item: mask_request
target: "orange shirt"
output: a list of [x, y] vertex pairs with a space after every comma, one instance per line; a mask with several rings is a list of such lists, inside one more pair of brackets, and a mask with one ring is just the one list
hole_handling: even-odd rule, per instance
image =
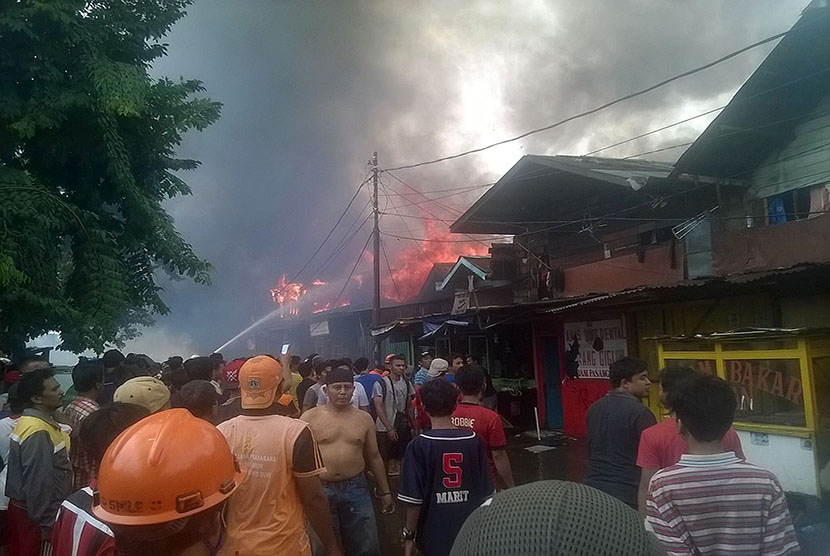
[[316, 476], [325, 471], [319, 450], [305, 422], [278, 415], [254, 416], [243, 415], [222, 423], [217, 427], [226, 438], [235, 456], [248, 471], [247, 476], [229, 500], [228, 507], [226, 539], [219, 556], [256, 556], [262, 554], [277, 554], [311, 556], [311, 550], [305, 527], [305, 518], [295, 478]]

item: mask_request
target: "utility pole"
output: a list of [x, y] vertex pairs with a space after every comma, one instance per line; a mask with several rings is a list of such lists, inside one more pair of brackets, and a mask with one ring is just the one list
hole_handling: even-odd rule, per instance
[[[375, 150], [371, 161], [373, 182], [373, 194], [372, 198], [374, 223], [373, 232], [373, 292], [372, 325], [374, 329], [380, 325], [380, 296], [381, 292], [380, 279], [380, 243], [378, 189], [379, 176], [378, 161], [378, 155]], [[376, 365], [380, 365], [380, 338], [376, 336], [374, 339], [374, 361]]]

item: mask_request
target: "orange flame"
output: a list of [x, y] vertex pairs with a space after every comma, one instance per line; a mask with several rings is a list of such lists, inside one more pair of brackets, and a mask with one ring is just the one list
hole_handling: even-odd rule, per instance
[[[460, 256], [488, 255], [489, 245], [473, 242], [458, 242], [463, 236], [451, 234], [448, 228], [438, 226], [428, 221], [424, 231], [424, 238], [430, 241], [420, 243], [398, 240], [393, 243], [388, 239], [386, 244], [391, 270], [391, 279], [388, 271], [382, 274], [382, 290], [385, 298], [398, 302], [410, 301], [420, 292], [434, 264], [439, 263], [455, 263]], [[394, 245], [401, 245], [398, 249], [391, 248]]]

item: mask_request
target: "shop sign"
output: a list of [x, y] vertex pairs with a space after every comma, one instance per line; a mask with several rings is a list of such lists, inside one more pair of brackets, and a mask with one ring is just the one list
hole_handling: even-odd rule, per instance
[[803, 390], [801, 380], [794, 376], [776, 370], [770, 369], [767, 362], [763, 360], [726, 360], [728, 381], [745, 396], [750, 397], [753, 391], [761, 391], [786, 400], [798, 406], [803, 406]]
[[317, 337], [329, 335], [329, 324], [327, 320], [316, 323], [312, 323], [309, 325], [310, 333], [310, 337]]
[[566, 366], [575, 367], [575, 373], [570, 373], [582, 378], [608, 378], [611, 363], [627, 355], [627, 343], [622, 320], [611, 320], [564, 323]]

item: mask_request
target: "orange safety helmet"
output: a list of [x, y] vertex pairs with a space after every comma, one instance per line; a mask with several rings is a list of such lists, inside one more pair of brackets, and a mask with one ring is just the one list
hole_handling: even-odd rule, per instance
[[241, 483], [246, 473], [240, 469], [223, 435], [212, 425], [191, 415], [187, 409], [171, 409], [148, 416], [127, 429], [116, 438], [107, 450], [100, 466], [92, 511], [95, 516], [108, 524], [126, 526], [154, 525], [177, 520], [202, 512], [225, 501]]

